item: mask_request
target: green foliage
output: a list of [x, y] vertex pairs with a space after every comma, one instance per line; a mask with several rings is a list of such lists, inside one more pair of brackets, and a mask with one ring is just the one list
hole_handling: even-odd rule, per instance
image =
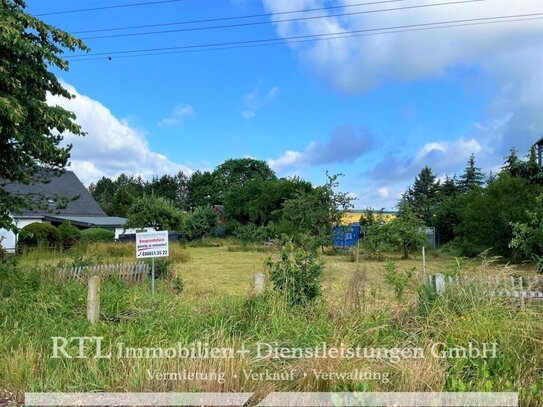
[[269, 272], [270, 279], [275, 289], [285, 295], [289, 304], [293, 306], [298, 305], [304, 305], [315, 300], [321, 293], [321, 278], [324, 267], [324, 263], [317, 259], [315, 252], [297, 248], [290, 242], [284, 245], [281, 252], [279, 261], [275, 261], [270, 257], [266, 262]]
[[541, 264], [541, 256], [543, 253], [543, 193], [536, 198], [536, 202], [534, 208], [526, 212], [527, 218], [525, 222], [515, 222], [511, 224], [512, 228], [513, 237], [508, 245], [519, 258], [526, 259], [535, 260], [536, 264]]
[[65, 221], [61, 224], [57, 228], [59, 235], [59, 239], [61, 243], [64, 248], [69, 248], [73, 246], [78, 243], [81, 239], [81, 231], [77, 227], [73, 225], [68, 221]]
[[301, 192], [296, 196], [286, 201], [284, 205], [282, 222], [292, 225], [293, 229], [298, 233], [307, 234], [313, 237], [321, 247], [329, 246], [333, 238], [333, 227], [340, 224], [346, 211], [352, 207], [353, 198], [346, 193], [335, 191], [339, 184], [337, 180], [341, 174], [331, 176], [327, 174], [328, 180], [325, 185], [317, 187], [309, 192]]
[[400, 301], [403, 297], [405, 290], [409, 285], [416, 274], [416, 268], [412, 268], [408, 270], [401, 269], [393, 261], [387, 260], [385, 264], [385, 268], [384, 279], [387, 284], [393, 289], [397, 300]]
[[248, 158], [242, 158], [240, 159], [231, 159], [227, 160], [216, 168], [213, 174], [214, 181], [219, 202], [223, 202], [225, 195], [232, 189], [238, 187], [242, 187], [248, 183], [256, 181], [260, 182], [267, 181], [276, 181], [275, 174], [265, 161]]
[[[18, 0], [2, 0], [0, 7], [0, 40], [2, 57], [0, 59], [0, 147], [2, 162], [0, 169], [0, 182], [15, 182], [26, 183], [35, 182], [37, 178], [48, 179], [64, 169], [69, 159], [71, 145], [62, 146], [63, 133], [83, 135], [80, 126], [76, 124], [74, 114], [57, 105], [47, 104], [47, 98], [51, 96], [61, 96], [69, 99], [73, 97], [62, 85], [50, 69], [68, 70], [68, 62], [60, 57], [65, 51], [88, 50], [84, 43], [65, 32], [45, 23], [33, 16], [25, 12], [25, 2]], [[31, 205], [30, 197], [10, 195], [0, 188], [0, 228], [14, 228], [9, 214], [26, 205]]]
[[408, 259], [411, 252], [418, 250], [426, 243], [426, 236], [422, 226], [419, 220], [412, 216], [407, 215], [407, 216], [401, 218], [399, 217], [384, 225], [385, 230], [384, 231], [389, 246], [403, 253], [403, 258]]
[[152, 196], [145, 196], [135, 200], [128, 212], [128, 219], [125, 228], [135, 228], [152, 227], [158, 230], [177, 230], [182, 227], [183, 220], [181, 212], [175, 206], [172, 202], [164, 198]]
[[292, 179], [266, 180], [255, 180], [249, 181], [240, 186], [233, 186], [224, 197], [225, 216], [231, 222], [237, 222], [243, 224], [252, 223], [258, 226], [264, 226], [271, 222], [278, 223], [281, 219], [283, 204], [289, 199], [296, 197], [299, 193], [306, 192], [310, 192], [312, 188], [311, 184], [297, 178]]
[[22, 228], [18, 241], [19, 245], [29, 247], [57, 247], [61, 242], [61, 237], [59, 231], [52, 225], [45, 223], [32, 223]]
[[235, 229], [234, 236], [241, 242], [243, 246], [247, 246], [248, 244], [257, 241], [257, 227], [253, 224], [248, 224], [246, 225], [240, 225]]
[[202, 207], [198, 207], [187, 215], [182, 227], [180, 231], [188, 240], [192, 240], [201, 238], [212, 233], [212, 232], [218, 225], [218, 215], [208, 206], [204, 206]]
[[86, 243], [109, 243], [114, 241], [115, 236], [114, 232], [106, 229], [100, 228], [89, 228], [81, 231], [81, 240]]
[[426, 165], [415, 179], [413, 186], [409, 188], [404, 194], [398, 206], [401, 214], [410, 213], [417, 217], [426, 226], [433, 226], [433, 213], [438, 202], [440, 187], [435, 175], [429, 167]]
[[471, 154], [470, 158], [469, 158], [463, 174], [460, 176], [460, 180], [459, 184], [460, 190], [464, 192], [468, 192], [474, 189], [482, 187], [484, 183], [485, 177], [481, 169], [475, 166], [475, 158], [474, 154]]
[[222, 203], [218, 196], [215, 184], [215, 178], [212, 172], [205, 171], [207, 172], [195, 171], [191, 176], [187, 182], [188, 194], [187, 203], [188, 201], [188, 208], [191, 209], [201, 206], [207, 206]]
[[364, 242], [364, 246], [368, 251], [371, 256], [377, 256], [380, 262], [382, 259], [382, 255], [386, 252], [392, 250], [393, 248], [390, 244], [387, 234], [387, 229], [386, 225], [373, 224], [366, 227], [366, 237]]
[[536, 203], [534, 198], [541, 190], [540, 186], [530, 184], [527, 180], [517, 177], [512, 177], [506, 173], [502, 173], [498, 178], [485, 189], [479, 188], [471, 190], [465, 197], [465, 202], [460, 212], [460, 223], [454, 232], [459, 235], [465, 250], [464, 255], [473, 256], [489, 248], [493, 248], [496, 253], [507, 256], [514, 254], [509, 245], [513, 236], [513, 224], [528, 222], [527, 211], [535, 207]]

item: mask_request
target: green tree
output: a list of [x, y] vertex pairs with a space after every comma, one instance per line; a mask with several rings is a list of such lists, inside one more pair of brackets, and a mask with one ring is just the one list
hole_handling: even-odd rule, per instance
[[463, 174], [460, 177], [459, 188], [464, 192], [468, 192], [472, 189], [482, 187], [484, 183], [485, 176], [481, 169], [475, 165], [475, 158], [474, 154], [471, 154], [470, 158], [469, 158]]
[[337, 179], [341, 174], [331, 176], [327, 174], [328, 180], [326, 184], [315, 188], [309, 192], [300, 192], [294, 197], [285, 202], [283, 210], [283, 217], [282, 221], [291, 225], [293, 230], [300, 234], [307, 234], [315, 239], [315, 244], [323, 248], [331, 244], [333, 237], [333, 227], [340, 225], [344, 215], [352, 206], [353, 199], [347, 193], [335, 191], [339, 185]]
[[415, 179], [413, 186], [409, 188], [403, 196], [399, 204], [399, 209], [401, 217], [405, 213], [409, 213], [413, 214], [417, 217], [427, 226], [433, 226], [433, 213], [438, 201], [438, 195], [440, 188], [439, 182], [436, 182], [436, 177], [432, 170], [426, 165]]
[[270, 222], [279, 222], [282, 214], [283, 205], [287, 200], [296, 196], [300, 193], [309, 192], [312, 190], [311, 184], [298, 178], [288, 179], [282, 179], [276, 180], [256, 180], [250, 181], [241, 186], [234, 187], [224, 196], [225, 216], [229, 221], [236, 222], [243, 224], [252, 223], [258, 226], [262, 226], [266, 225]]
[[215, 178], [212, 172], [204, 171], [206, 172], [197, 171], [192, 174], [187, 183], [188, 193], [188, 197], [187, 201], [189, 209], [193, 209], [199, 206], [213, 205], [221, 203], [216, 188]]
[[[46, 180], [62, 171], [68, 163], [71, 145], [62, 146], [63, 134], [67, 132], [78, 135], [84, 134], [75, 121], [75, 115], [59, 106], [52, 106], [47, 103], [48, 95], [61, 96], [69, 99], [73, 97], [62, 85], [56, 77], [49, 69], [54, 67], [68, 71], [68, 62], [60, 57], [65, 51], [88, 50], [84, 43], [65, 32], [45, 23], [25, 12], [25, 2], [21, 0], [0, 0], [0, 155], [2, 162], [0, 169], [0, 184], [16, 182], [27, 184], [33, 182]], [[0, 227], [14, 228], [9, 214], [24, 206], [31, 205], [30, 200], [20, 196], [10, 196], [0, 187]]]
[[426, 242], [426, 237], [421, 223], [419, 219], [412, 215], [397, 218], [383, 226], [385, 228], [384, 232], [386, 236], [386, 240], [389, 246], [403, 253], [403, 258], [408, 259], [410, 253], [421, 248]]
[[523, 222], [516, 222], [512, 223], [512, 238], [509, 244], [509, 246], [517, 257], [523, 259], [531, 259], [539, 257], [543, 255], [543, 194], [540, 194], [536, 199], [536, 203], [533, 209], [526, 211], [527, 219]]
[[162, 197], [149, 196], [145, 196], [135, 200], [128, 212], [128, 219], [125, 228], [134, 228], [153, 227], [157, 230], [177, 230], [182, 226], [183, 218], [181, 213], [172, 202]]
[[265, 161], [257, 160], [249, 158], [243, 158], [239, 159], [231, 159], [227, 160], [216, 168], [213, 173], [215, 187], [219, 202], [223, 202], [224, 197], [232, 187], [241, 187], [247, 183], [253, 181], [272, 181], [277, 179], [275, 174]]
[[89, 190], [94, 199], [98, 202], [101, 207], [107, 214], [111, 214], [111, 206], [113, 199], [113, 197], [116, 191], [116, 186], [113, 180], [107, 177], [102, 177], [95, 183], [90, 183]]
[[536, 205], [535, 197], [542, 191], [541, 186], [530, 184], [528, 180], [518, 177], [512, 177], [506, 172], [502, 172], [496, 181], [491, 184], [485, 189], [480, 188], [474, 189], [465, 196], [465, 203], [460, 213], [460, 223], [455, 230], [460, 239], [465, 255], [473, 256], [489, 248], [493, 248], [497, 254], [508, 256], [512, 254], [509, 244], [513, 237], [512, 224], [519, 222], [524, 224], [527, 220], [527, 211], [533, 210]]

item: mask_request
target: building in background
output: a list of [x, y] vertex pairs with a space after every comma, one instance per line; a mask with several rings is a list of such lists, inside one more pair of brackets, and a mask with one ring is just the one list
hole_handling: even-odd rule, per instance
[[[117, 239], [123, 232], [126, 219], [121, 217], [110, 217], [105, 213], [86, 188], [72, 171], [67, 171], [59, 176], [53, 176], [49, 182], [38, 182], [27, 185], [16, 183], [5, 184], [0, 187], [10, 194], [29, 198], [33, 202], [32, 209], [22, 209], [17, 213], [10, 214], [19, 230], [32, 223], [47, 223], [57, 226], [66, 221], [81, 229], [93, 227], [99, 227], [114, 231]], [[0, 243], [7, 251], [14, 251], [17, 243], [17, 237], [15, 233], [4, 229], [0, 229]]]

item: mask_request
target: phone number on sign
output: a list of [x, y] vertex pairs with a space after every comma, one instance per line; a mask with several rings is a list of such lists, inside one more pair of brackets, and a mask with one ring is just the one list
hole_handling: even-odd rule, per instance
[[160, 250], [158, 251], [154, 251], [142, 252], [138, 253], [138, 257], [146, 257], [161, 256], [166, 256], [168, 255], [168, 251], [166, 250]]

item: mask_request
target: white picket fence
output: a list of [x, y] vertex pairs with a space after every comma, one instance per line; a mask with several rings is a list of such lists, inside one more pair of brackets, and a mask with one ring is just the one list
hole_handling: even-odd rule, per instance
[[[512, 299], [518, 299], [523, 306], [526, 299], [543, 300], [543, 277], [535, 276], [531, 277], [502, 276], [487, 274], [487, 291], [489, 296], [494, 297], [509, 297]], [[471, 283], [482, 283], [479, 281], [458, 276], [446, 276], [440, 273], [429, 275], [425, 275], [425, 283], [439, 293], [453, 285], [468, 285]]]
[[101, 265], [79, 266], [61, 268], [60, 271], [61, 275], [65, 278], [75, 280], [87, 280], [89, 276], [99, 276], [103, 279], [112, 276], [117, 276], [120, 280], [128, 282], [142, 282], [146, 281], [149, 275], [149, 265], [142, 262], [137, 262], [133, 263], [125, 263]]

